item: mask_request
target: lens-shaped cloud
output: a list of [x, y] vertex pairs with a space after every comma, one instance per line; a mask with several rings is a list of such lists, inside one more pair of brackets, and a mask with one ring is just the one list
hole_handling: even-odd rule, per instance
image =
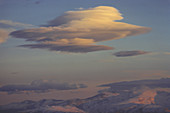
[[117, 57], [127, 57], [140, 55], [147, 54], [151, 53], [152, 52], [142, 51], [137, 50], [135, 51], [123, 51], [117, 52], [112, 55], [115, 55]]
[[[23, 47], [38, 48], [58, 51], [75, 52], [77, 52], [78, 47], [80, 48], [78, 52], [92, 52], [91, 48], [93, 48], [93, 51], [107, 50], [114, 49], [112, 48], [107, 46], [99, 45], [94, 45], [98, 42], [124, 38], [128, 36], [132, 36], [141, 34], [149, 32], [152, 28], [143, 27], [129, 24], [122, 22], [117, 22], [117, 20], [119, 20], [123, 19], [120, 12], [115, 8], [114, 7], [104, 6], [98, 6], [100, 7], [90, 8], [85, 10], [71, 11], [66, 12], [61, 16], [58, 17], [53, 20], [49, 21], [48, 24], [43, 27], [30, 29], [25, 29], [17, 31], [11, 33], [11, 35], [17, 38], [20, 38], [25, 39], [28, 41], [35, 41], [36, 43], [37, 44], [23, 45], [21, 46]], [[70, 45], [72, 49], [66, 48]], [[64, 42], [60, 43], [62, 42], [60, 41], [66, 41]], [[76, 50], [74, 51], [74, 46]]]

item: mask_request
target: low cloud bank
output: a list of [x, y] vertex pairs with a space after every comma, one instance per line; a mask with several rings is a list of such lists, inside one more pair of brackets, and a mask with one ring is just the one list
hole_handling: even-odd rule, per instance
[[55, 81], [51, 80], [34, 80], [36, 81], [32, 81], [30, 84], [26, 85], [25, 84], [13, 85], [5, 85], [1, 87], [0, 86], [0, 91], [3, 92], [8, 92], [9, 94], [13, 93], [17, 93], [32, 92], [42, 93], [50, 90], [72, 90], [81, 88], [85, 88], [88, 87], [84, 84], [75, 84], [63, 83], [59, 83]]

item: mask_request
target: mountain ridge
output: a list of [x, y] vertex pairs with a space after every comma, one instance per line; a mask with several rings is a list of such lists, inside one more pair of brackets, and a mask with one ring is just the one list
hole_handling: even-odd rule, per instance
[[53, 99], [45, 99], [38, 101], [26, 100], [22, 102], [7, 104], [9, 105], [4, 105], [0, 106], [0, 112], [5, 113], [170, 113], [170, 78], [164, 78], [162, 79], [148, 80], [128, 81], [106, 84], [99, 86], [102, 87], [106, 87], [104, 86], [110, 87], [103, 90], [100, 90], [98, 94], [88, 98], [82, 99], [59, 100]]

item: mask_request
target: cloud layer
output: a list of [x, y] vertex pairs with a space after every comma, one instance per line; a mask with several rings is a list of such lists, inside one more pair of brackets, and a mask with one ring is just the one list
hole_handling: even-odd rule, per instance
[[114, 48], [102, 45], [64, 45], [48, 44], [28, 44], [26, 45], [21, 45], [18, 47], [23, 47], [36, 48], [47, 49], [53, 51], [58, 51], [69, 52], [80, 53], [84, 53], [96, 51], [105, 50], [111, 50]]
[[85, 10], [71, 11], [66, 12], [62, 15], [48, 22], [48, 24], [43, 27], [30, 29], [25, 29], [17, 31], [11, 33], [11, 35], [17, 38], [20, 38], [25, 39], [28, 41], [34, 41], [37, 43], [26, 45], [22, 45], [22, 47], [36, 48], [53, 50], [54, 51], [75, 52], [83, 52], [81, 53], [88, 52], [104, 50], [110, 50], [114, 48], [106, 46], [100, 45], [96, 45], [97, 42], [112, 40], [117, 39], [124, 38], [128, 36], [132, 36], [141, 34], [149, 32], [151, 30], [150, 28], [133, 25], [121, 22], [117, 22], [117, 20], [119, 20], [123, 19], [120, 12], [115, 8], [114, 7], [104, 6], [98, 6], [100, 7], [90, 8]]
[[29, 91], [36, 92], [45, 92], [52, 89], [55, 90], [69, 90], [82, 88], [86, 88], [87, 86], [84, 84], [75, 84], [63, 83], [59, 83], [55, 81], [51, 80], [36, 80], [27, 85], [22, 84], [18, 85], [5, 85], [1, 87], [0, 86], [0, 91], [3, 92], [8, 92], [9, 94], [14, 93], [18, 93], [31, 92]]
[[117, 52], [112, 55], [115, 55], [117, 57], [125, 57], [134, 56], [146, 54], [150, 53], [152, 52], [142, 51], [137, 50], [135, 51], [123, 51]]

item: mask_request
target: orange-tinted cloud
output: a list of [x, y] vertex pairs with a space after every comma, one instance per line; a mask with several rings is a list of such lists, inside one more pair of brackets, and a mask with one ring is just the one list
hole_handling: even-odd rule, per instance
[[1, 29], [0, 30], [0, 43], [2, 43], [6, 41], [8, 37], [9, 32], [5, 30]]
[[19, 22], [15, 22], [8, 20], [0, 20], [0, 43], [2, 43], [6, 41], [9, 37], [10, 32], [15, 31], [17, 29], [21, 29], [33, 27], [33, 25], [20, 23]]
[[[11, 35], [17, 38], [23, 38], [27, 40], [28, 41], [33, 41], [37, 42], [37, 44], [31, 45], [24, 45], [24, 47], [38, 48], [42, 48], [42, 46], [51, 50], [55, 45], [56, 51], [60, 51], [75, 52], [71, 50], [61, 49], [61, 47], [69, 46], [73, 46], [73, 44], [77, 50], [78, 46], [83, 49], [87, 49], [86, 46], [96, 47], [100, 47], [101, 48], [92, 51], [107, 50], [113, 49], [111, 47], [107, 47], [102, 45], [95, 45], [95, 43], [103, 41], [105, 41], [117, 39], [124, 38], [128, 36], [132, 36], [141, 34], [149, 32], [152, 28], [143, 27], [129, 24], [122, 22], [117, 22], [117, 20], [119, 20], [123, 19], [120, 12], [115, 8], [114, 7], [104, 6], [98, 6], [100, 7], [91, 8], [84, 10], [73, 11], [69, 11], [51, 21], [47, 22], [49, 23], [43, 27], [30, 29], [26, 29], [17, 31], [11, 33]], [[61, 44], [61, 41], [67, 41], [65, 42]], [[85, 51], [88, 52], [92, 52], [90, 49], [89, 51]], [[85, 52], [83, 51], [78, 51], [81, 52]]]

